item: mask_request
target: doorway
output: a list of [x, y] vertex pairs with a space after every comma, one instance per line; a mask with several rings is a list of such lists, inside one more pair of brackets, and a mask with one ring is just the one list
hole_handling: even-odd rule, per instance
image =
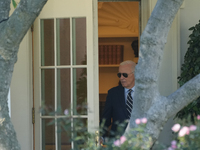
[[[99, 110], [99, 102], [103, 102], [100, 105], [104, 103], [108, 89], [118, 84], [118, 79], [116, 75], [119, 65], [117, 58], [110, 64], [98, 64], [98, 46], [102, 45], [106, 47], [108, 46], [115, 47], [119, 45], [121, 54], [120, 61], [128, 59], [133, 59], [137, 62], [134, 51], [130, 45], [133, 41], [139, 40], [139, 30], [137, 31], [134, 26], [129, 26], [123, 24], [112, 24], [114, 23], [109, 21], [111, 19], [104, 17], [108, 15], [102, 15], [102, 21], [99, 27], [99, 44], [98, 41], [97, 7], [101, 10], [105, 8], [105, 5], [108, 12], [117, 11], [119, 16], [122, 13], [125, 15], [129, 13], [133, 8], [126, 9], [129, 7], [127, 2], [120, 2], [114, 3], [114, 6], [110, 6], [112, 9], [107, 8], [107, 4], [111, 4], [108, 2], [101, 2], [99, 6], [95, 0], [81, 0], [71, 1], [59, 0], [61, 1], [52, 0], [47, 3], [43, 10], [34, 23], [35, 31], [34, 41], [35, 51], [35, 68], [34, 72], [35, 80], [35, 106], [36, 110], [35, 123], [36, 132], [35, 137], [35, 149], [40, 150], [51, 148], [52, 150], [69, 149], [76, 147], [75, 143], [69, 141], [66, 137], [67, 135], [61, 134], [57, 132], [60, 128], [58, 122], [59, 118], [65, 118], [64, 110], [69, 106], [73, 109], [79, 104], [79, 92], [84, 92], [87, 98], [82, 100], [88, 104], [89, 111], [85, 112], [85, 111], [79, 116], [77, 115], [77, 111], [71, 111], [73, 115], [72, 126], [73, 128], [73, 120], [80, 119], [84, 119], [89, 132], [94, 132], [99, 127], [99, 111], [101, 114], [102, 105]], [[42, 102], [44, 102], [55, 111], [63, 110], [54, 114], [39, 113]], [[78, 88], [80, 84], [79, 80], [84, 82], [83, 90], [79, 91]], [[52, 118], [54, 121], [54, 125], [50, 127], [46, 126]], [[139, 2], [133, 4], [137, 5], [138, 19], [139, 17]], [[114, 28], [114, 32], [110, 27], [114, 27], [119, 28], [119, 31]], [[109, 78], [113, 80], [111, 83], [107, 82]], [[109, 24], [109, 26], [104, 25], [108, 20]], [[115, 15], [115, 20], [120, 17]], [[127, 23], [126, 20], [131, 20], [126, 18], [125, 19], [125, 24]], [[121, 19], [116, 21], [121, 23]], [[119, 9], [124, 11], [120, 13]], [[82, 74], [84, 78], [80, 78]], [[147, 3], [146, 0], [142, 3]], [[138, 22], [138, 27], [139, 29], [139, 20]], [[105, 31], [104, 33], [100, 31]]]
[[140, 1], [133, 1], [131, 2], [98, 2], [98, 37], [99, 41], [98, 43], [99, 49], [98, 54], [99, 52], [99, 115], [101, 118], [105, 104], [107, 93], [109, 89], [118, 85], [119, 84], [119, 80], [117, 76], [119, 64], [123, 61], [127, 60], [131, 60], [136, 63], [138, 62], [139, 46], [138, 48], [139, 43], [140, 29]]

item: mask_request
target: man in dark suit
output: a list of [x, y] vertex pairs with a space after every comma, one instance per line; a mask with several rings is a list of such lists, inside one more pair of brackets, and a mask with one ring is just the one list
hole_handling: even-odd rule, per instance
[[[103, 139], [106, 137], [114, 137], [118, 135], [121, 136], [124, 132], [125, 130], [130, 117], [130, 110], [127, 110], [127, 96], [132, 97], [133, 99], [135, 81], [134, 72], [136, 64], [132, 61], [128, 60], [121, 63], [120, 62], [119, 70], [117, 74], [119, 78], [120, 82], [119, 86], [114, 87], [109, 90], [108, 93], [103, 113], [101, 117], [101, 122], [100, 120], [101, 125], [101, 127], [103, 123], [103, 128], [104, 130], [102, 138]], [[124, 127], [120, 128], [119, 124], [121, 124], [125, 122]], [[132, 90], [129, 94], [129, 89], [133, 89]]]

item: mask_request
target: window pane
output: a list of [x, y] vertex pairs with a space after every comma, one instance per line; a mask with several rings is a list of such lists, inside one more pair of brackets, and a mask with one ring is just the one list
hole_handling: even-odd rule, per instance
[[73, 129], [74, 133], [73, 131], [74, 138], [79, 137], [81, 137], [81, 139], [78, 139], [80, 140], [74, 142], [74, 145], [75, 149], [84, 149], [84, 145], [88, 137], [87, 132], [88, 131], [87, 128], [87, 119], [85, 118], [81, 118], [77, 119], [73, 119]]
[[[55, 120], [53, 119], [42, 119], [42, 150], [48, 150], [48, 149], [52, 150], [56, 150], [55, 147], [55, 124], [54, 126]], [[49, 125], [49, 123], [50, 123], [53, 122], [53, 125]]]
[[54, 78], [55, 76], [54, 69], [42, 69], [41, 72], [41, 87], [42, 101], [45, 106], [45, 112], [42, 112], [42, 115], [51, 115], [48, 113], [55, 111], [55, 104], [54, 100], [55, 100], [54, 96], [55, 90], [55, 82], [54, 84], [55, 80]]
[[58, 130], [57, 134], [58, 138], [58, 150], [71, 150], [71, 118], [62, 118], [58, 119]]
[[57, 65], [70, 65], [70, 19], [58, 19], [56, 20], [57, 26], [57, 37], [56, 35], [57, 43]]
[[64, 110], [67, 109], [69, 109], [71, 104], [71, 84], [70, 69], [58, 69], [57, 72], [57, 98], [58, 114], [64, 114]]
[[72, 30], [73, 48], [73, 65], [83, 65], [87, 64], [87, 53], [86, 36], [86, 18], [73, 18], [72, 20], [72, 24], [73, 28], [72, 26], [73, 32]]
[[54, 65], [54, 20], [52, 19], [45, 19], [41, 20], [41, 65], [44, 66], [50, 66]]
[[87, 113], [87, 72], [86, 68], [76, 68], [78, 69], [73, 69], [73, 78], [74, 76], [73, 83], [74, 90], [73, 93], [73, 111], [74, 115], [78, 115], [76, 114], [82, 115], [86, 115]]

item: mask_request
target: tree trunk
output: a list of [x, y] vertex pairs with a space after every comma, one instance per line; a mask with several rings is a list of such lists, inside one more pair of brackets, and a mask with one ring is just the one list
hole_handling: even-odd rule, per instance
[[172, 94], [166, 97], [160, 95], [158, 88], [158, 81], [160, 66], [162, 60], [163, 52], [169, 30], [177, 12], [182, 4], [184, 0], [158, 0], [145, 29], [141, 36], [140, 45], [140, 50], [139, 61], [135, 71], [135, 84], [134, 105], [131, 118], [129, 125], [126, 130], [126, 133], [130, 132], [130, 129], [136, 127], [135, 120], [137, 118], [141, 118], [146, 117], [148, 120], [145, 131], [147, 133], [153, 138], [153, 141], [156, 141], [164, 125], [169, 118], [174, 115], [185, 106], [197, 98], [200, 94], [200, 85], [199, 83], [200, 79], [200, 75], [197, 76], [183, 86]]
[[47, 0], [21, 0], [17, 7], [11, 16], [9, 18], [10, 4], [11, 0], [0, 0], [0, 37], [0, 74], [1, 72], [0, 79], [0, 150], [19, 150], [20, 146], [17, 140], [16, 134], [13, 126], [10, 119], [7, 100], [8, 93], [11, 81], [14, 65], [17, 60], [17, 55], [20, 43], [37, 16], [38, 16], [40, 12]]

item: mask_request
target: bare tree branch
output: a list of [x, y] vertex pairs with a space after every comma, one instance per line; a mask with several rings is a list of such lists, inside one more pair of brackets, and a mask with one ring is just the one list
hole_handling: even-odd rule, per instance
[[[10, 6], [11, 0], [0, 0], [0, 22], [7, 19], [9, 15], [10, 10]], [[0, 31], [2, 31], [1, 29]]]
[[43, 7], [47, 1], [48, 0], [21, 0], [17, 7], [13, 13], [8, 20], [4, 24], [0, 24], [0, 26], [3, 26], [1, 36], [0, 44], [9, 49], [11, 49], [14, 47], [18, 47], [26, 33], [33, 23], [36, 18], [39, 14]]
[[[200, 83], [199, 85], [200, 78], [200, 74], [199, 74], [192, 79], [187, 82], [180, 88], [175, 92], [167, 97], [168, 99], [168, 101], [166, 105], [171, 108], [169, 109], [172, 111], [168, 111], [168, 116], [171, 116], [175, 114], [180, 110], [190, 103], [191, 102], [199, 97], [200, 93]], [[172, 105], [170, 106], [170, 104], [174, 104]]]

